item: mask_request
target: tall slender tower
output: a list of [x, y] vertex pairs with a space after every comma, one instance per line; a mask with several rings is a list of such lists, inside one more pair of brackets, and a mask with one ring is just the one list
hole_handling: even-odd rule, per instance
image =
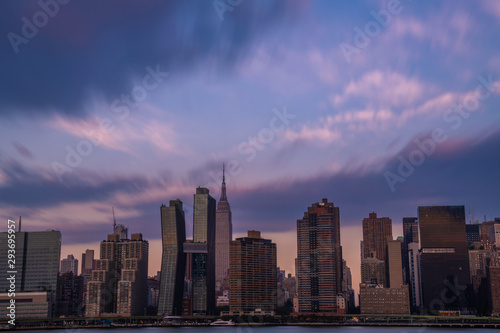
[[337, 297], [342, 291], [342, 257], [340, 241], [340, 225], [339, 208], [325, 198], [319, 203], [314, 203], [304, 214], [302, 219], [297, 220], [297, 232], [298, 298], [300, 312], [327, 312], [334, 313], [338, 312]]
[[232, 239], [232, 215], [229, 202], [228, 203], [226, 194], [225, 171], [223, 165], [223, 177], [221, 195], [220, 200], [217, 205], [216, 218], [216, 282], [222, 282], [228, 273], [229, 267], [229, 260], [230, 242]]
[[169, 207], [162, 205], [161, 210], [162, 244], [163, 249], [162, 258], [160, 290], [158, 314], [179, 315], [182, 313], [182, 301], [184, 286], [184, 277], [186, 262], [186, 255], [183, 250], [183, 246], [186, 240], [185, 231], [185, 219], [182, 201], [178, 200], [171, 200]]
[[214, 198], [210, 196], [208, 189], [198, 187], [194, 196], [193, 229], [193, 242], [191, 246], [195, 249], [189, 252], [192, 253], [192, 272], [193, 276], [192, 285], [193, 301], [192, 299], [193, 314], [198, 315], [210, 315], [214, 313], [215, 307], [215, 257], [216, 211], [216, 202]]

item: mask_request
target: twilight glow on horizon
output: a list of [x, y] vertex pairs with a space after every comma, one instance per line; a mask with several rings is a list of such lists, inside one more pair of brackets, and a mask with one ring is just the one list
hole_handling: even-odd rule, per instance
[[358, 281], [361, 220], [373, 211], [392, 218], [395, 237], [403, 216], [416, 216], [418, 205], [463, 205], [479, 220], [500, 217], [500, 1], [348, 1], [189, 1], [60, 1], [58, 7], [45, 8], [36, 1], [3, 1], [0, 13], [0, 211], [5, 220], [22, 216], [25, 231], [56, 229], [62, 232], [63, 256], [72, 252], [77, 258], [91, 244], [96, 244], [112, 231], [111, 207], [115, 208], [117, 220], [132, 232], [140, 232], [152, 243], [150, 273], [160, 269], [160, 205], [178, 197], [185, 203], [187, 235], [192, 235], [192, 204], [196, 186], [208, 187], [213, 197], [219, 200], [223, 162], [226, 166], [227, 196], [231, 205], [235, 237], [253, 228], [278, 243], [278, 264], [293, 274], [296, 221], [311, 204], [326, 198], [340, 208], [344, 256]]

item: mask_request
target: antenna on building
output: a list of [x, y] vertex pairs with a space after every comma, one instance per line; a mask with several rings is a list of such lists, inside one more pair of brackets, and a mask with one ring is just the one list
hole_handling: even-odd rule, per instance
[[474, 206], [472, 201], [472, 222], [474, 222]]
[[115, 232], [116, 228], [116, 222], [114, 210], [114, 207], [112, 207], [113, 219], [113, 233]]
[[21, 232], [21, 216], [19, 216], [19, 231], [17, 232]]

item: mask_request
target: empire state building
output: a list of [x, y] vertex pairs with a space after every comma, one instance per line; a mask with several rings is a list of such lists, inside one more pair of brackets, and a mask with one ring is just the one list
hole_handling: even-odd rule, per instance
[[232, 216], [229, 202], [227, 200], [226, 192], [225, 173], [224, 166], [223, 168], [223, 179], [220, 199], [217, 205], [216, 216], [216, 253], [215, 257], [216, 263], [216, 281], [220, 284], [228, 274], [229, 266], [229, 251], [230, 253], [229, 245], [232, 238]]

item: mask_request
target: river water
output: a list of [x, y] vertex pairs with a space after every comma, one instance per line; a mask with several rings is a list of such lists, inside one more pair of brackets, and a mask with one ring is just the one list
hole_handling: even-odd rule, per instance
[[[227, 333], [321, 333], [414, 333], [449, 333], [458, 332], [462, 333], [481, 332], [498, 332], [498, 330], [492, 329], [472, 329], [462, 328], [458, 329], [442, 328], [412, 327], [404, 328], [400, 327], [396, 328], [382, 327], [315, 327], [293, 326], [250, 327], [241, 326], [225, 327], [209, 327], [203, 326], [201, 327], [158, 327], [136, 328], [93, 329], [67, 329], [47, 330], [48, 333], [143, 333]], [[29, 332], [31, 333], [42, 332], [45, 330], [27, 331], [16, 331], [17, 332]]]

